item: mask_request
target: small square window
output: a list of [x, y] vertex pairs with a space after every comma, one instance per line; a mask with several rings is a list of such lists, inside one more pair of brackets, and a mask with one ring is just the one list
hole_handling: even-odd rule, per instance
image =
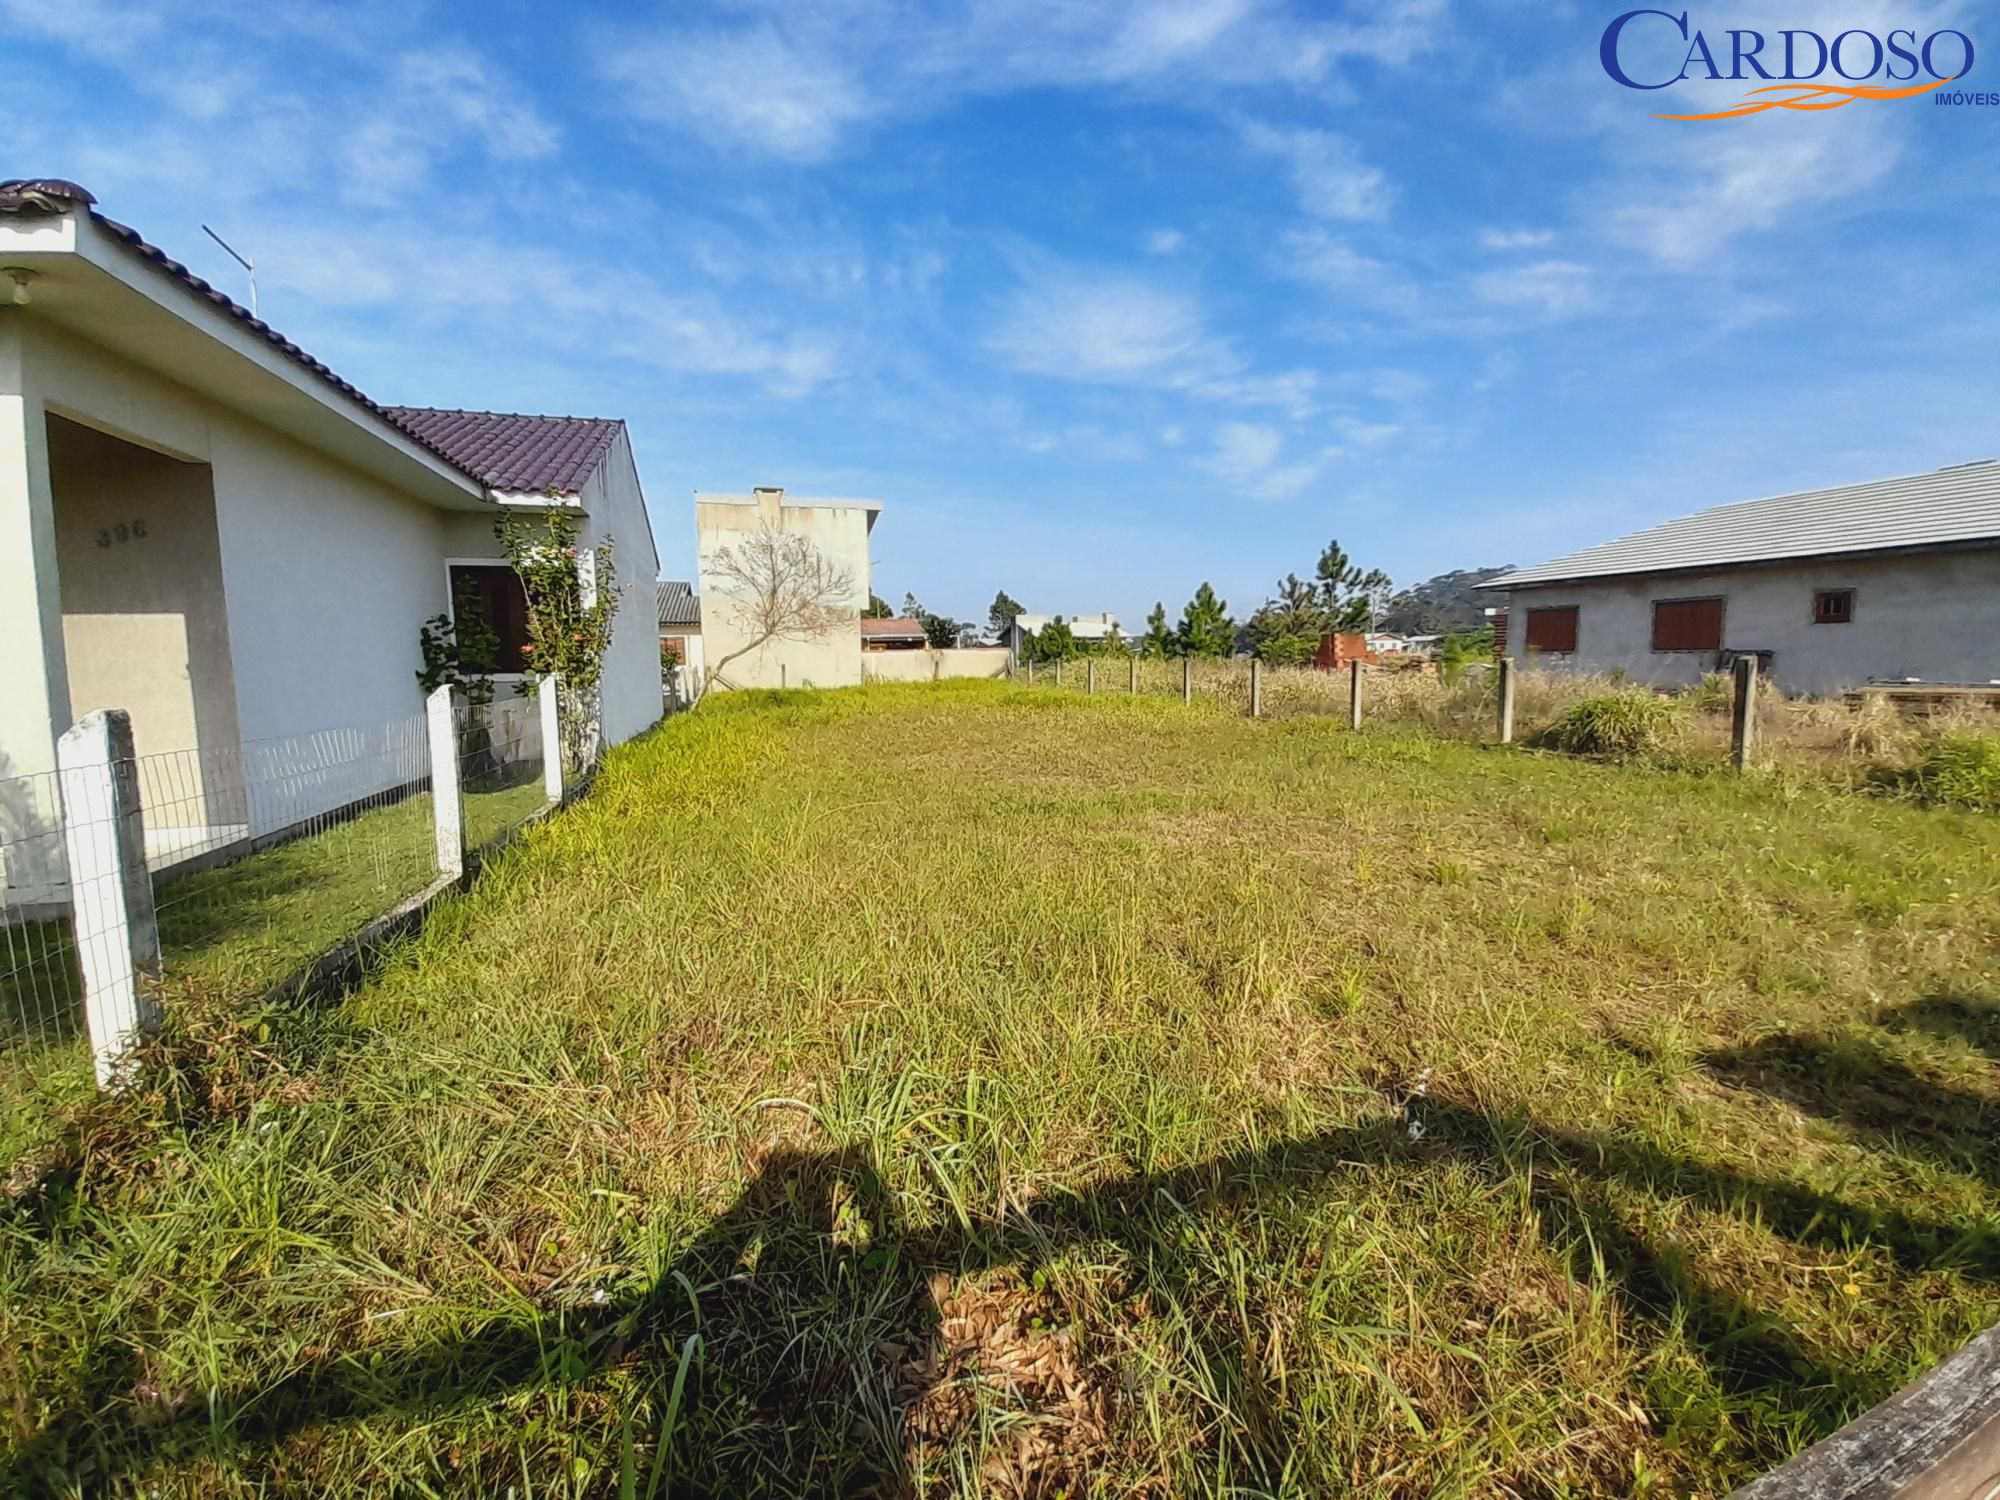
[[1817, 624], [1842, 624], [1851, 622], [1853, 617], [1854, 590], [1850, 589], [1816, 591], [1813, 597], [1813, 621]]

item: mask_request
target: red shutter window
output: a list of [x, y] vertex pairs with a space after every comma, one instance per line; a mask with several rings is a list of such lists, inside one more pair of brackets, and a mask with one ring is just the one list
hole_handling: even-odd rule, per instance
[[1492, 619], [1494, 657], [1496, 661], [1504, 660], [1508, 654], [1509, 613], [1503, 610], [1493, 614]]
[[1655, 601], [1653, 606], [1652, 649], [1657, 652], [1692, 651], [1717, 651], [1722, 645], [1724, 600], [1719, 597]]
[[495, 672], [518, 673], [523, 667], [523, 647], [529, 643], [525, 594], [521, 581], [512, 568], [504, 565], [453, 565], [450, 569], [454, 623], [459, 626], [461, 601], [472, 604], [487, 629], [498, 638]]
[[1555, 653], [1573, 653], [1577, 650], [1579, 609], [1575, 606], [1530, 608], [1526, 612], [1525, 642], [1528, 650]]

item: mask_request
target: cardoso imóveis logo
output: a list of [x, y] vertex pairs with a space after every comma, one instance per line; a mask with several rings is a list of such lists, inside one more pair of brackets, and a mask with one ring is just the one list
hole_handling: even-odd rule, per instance
[[[1930, 93], [1971, 73], [1975, 57], [1974, 40], [1962, 30], [1942, 29], [1926, 33], [1903, 27], [1879, 33], [1857, 27], [1829, 35], [1804, 27], [1765, 32], [1747, 28], [1705, 29], [1690, 24], [1690, 13], [1638, 8], [1615, 17], [1606, 28], [1599, 43], [1602, 66], [1615, 82], [1638, 91], [1664, 90], [1687, 81], [1763, 81], [1733, 107], [1702, 113], [1658, 113], [1659, 118], [1674, 120], [1724, 120], [1777, 110], [1826, 111], [1859, 102], [1902, 99]], [[1968, 102], [1985, 102], [1985, 96], [1966, 96]]]

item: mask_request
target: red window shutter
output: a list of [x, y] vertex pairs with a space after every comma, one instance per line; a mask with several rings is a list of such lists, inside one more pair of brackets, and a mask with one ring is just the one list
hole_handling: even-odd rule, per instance
[[1508, 653], [1509, 615], [1507, 611], [1500, 611], [1492, 616], [1493, 641], [1495, 661], [1505, 659]]
[[1723, 598], [1712, 598], [1655, 601], [1653, 608], [1652, 649], [1656, 651], [1712, 651], [1721, 649], [1723, 630]]
[[1527, 609], [1525, 639], [1528, 650], [1558, 653], [1573, 653], [1577, 649], [1579, 609], [1575, 606], [1533, 608]]
[[497, 637], [496, 670], [502, 673], [520, 672], [524, 661], [522, 647], [529, 643], [525, 591], [517, 574], [506, 565], [454, 565], [451, 569], [454, 616], [462, 588], [471, 590], [486, 627]]

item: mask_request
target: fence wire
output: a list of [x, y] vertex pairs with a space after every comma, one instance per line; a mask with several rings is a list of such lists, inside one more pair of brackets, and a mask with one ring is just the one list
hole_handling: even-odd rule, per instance
[[416, 715], [384, 724], [260, 740], [232, 746], [140, 756], [138, 771], [163, 957], [169, 973], [250, 988], [275, 981], [429, 883], [436, 873], [427, 719]]
[[456, 712], [456, 739], [459, 749], [460, 786], [464, 809], [464, 842], [469, 852], [487, 848], [504, 839], [544, 805], [544, 767], [547, 748], [543, 745], [539, 703], [532, 695], [497, 698], [484, 706], [460, 705]]
[[81, 984], [70, 898], [59, 778], [52, 772], [0, 780], [0, 1047], [66, 1040], [81, 1029]]

